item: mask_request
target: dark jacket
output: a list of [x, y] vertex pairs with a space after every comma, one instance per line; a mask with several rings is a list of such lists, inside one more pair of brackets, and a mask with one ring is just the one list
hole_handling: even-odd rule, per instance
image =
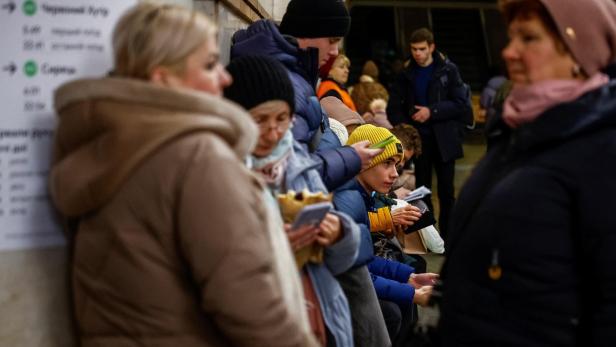
[[[444, 290], [440, 329], [446, 346], [613, 346], [616, 336], [616, 221], [614, 210], [616, 201], [616, 82], [589, 93], [572, 102], [561, 104], [548, 110], [533, 122], [511, 131], [501, 120], [489, 132], [493, 144], [486, 156], [478, 165], [462, 190], [456, 205], [447, 253], [447, 260], [443, 268]], [[489, 277], [488, 269], [493, 263], [502, 269], [502, 277], [496, 280]]]
[[407, 284], [408, 278], [415, 270], [408, 265], [385, 259], [374, 255], [373, 246], [369, 228], [368, 211], [375, 209], [375, 200], [360, 184], [355, 178], [337, 191], [334, 196], [334, 202], [336, 209], [349, 215], [359, 226], [361, 233], [360, 251], [355, 266], [367, 265], [378, 297], [380, 299], [396, 302], [400, 305], [411, 305], [414, 294], [414, 288]]
[[418, 129], [422, 137], [432, 133], [438, 144], [441, 156], [444, 162], [457, 159], [463, 156], [462, 142], [463, 130], [463, 117], [468, 110], [464, 87], [457, 68], [451, 61], [443, 57], [441, 53], [434, 51], [433, 56], [435, 67], [428, 88], [428, 100], [431, 117], [426, 123], [419, 123], [412, 120], [411, 116], [416, 112], [415, 105], [414, 87], [417, 64], [412, 58], [409, 65], [396, 79], [390, 91], [390, 97], [387, 108], [387, 114], [392, 125], [403, 123], [411, 124]]
[[[326, 118], [316, 98], [315, 88], [318, 76], [318, 49], [312, 48], [305, 50], [298, 47], [296, 40], [290, 37], [281, 35], [277, 27], [272, 21], [264, 20], [259, 20], [246, 29], [240, 30], [234, 34], [231, 50], [231, 58], [247, 55], [268, 55], [280, 61], [287, 70], [295, 91], [295, 118], [292, 129], [294, 137], [300, 143], [309, 148], [317, 131], [324, 130], [323, 138], [332, 139], [336, 136], [329, 127]], [[333, 190], [345, 183], [359, 172], [361, 165], [361, 161], [356, 151], [351, 147], [339, 147], [334, 148], [322, 146], [310, 149], [311, 157], [319, 163], [319, 171], [327, 188]], [[321, 141], [328, 144], [330, 141]]]

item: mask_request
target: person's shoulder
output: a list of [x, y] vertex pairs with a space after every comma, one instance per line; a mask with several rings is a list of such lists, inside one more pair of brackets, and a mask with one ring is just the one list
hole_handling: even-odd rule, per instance
[[364, 200], [361, 195], [357, 190], [351, 189], [341, 189], [334, 191], [334, 204], [337, 210], [348, 214], [352, 219], [356, 221], [361, 220], [364, 215], [366, 211]]
[[453, 61], [448, 58], [443, 62], [443, 67], [447, 70], [453, 72], [458, 72], [459, 68], [458, 67]]
[[338, 203], [343, 203], [347, 205], [353, 205], [360, 201], [363, 205], [363, 199], [358, 191], [348, 184], [346, 184], [334, 191], [334, 200]]
[[185, 161], [189, 162], [205, 160], [206, 162], [210, 162], [220, 160], [228, 160], [234, 162], [239, 162], [237, 156], [227, 141], [219, 135], [212, 132], [193, 132], [179, 137], [167, 144], [165, 147], [168, 152], [172, 152], [176, 162], [180, 162]]

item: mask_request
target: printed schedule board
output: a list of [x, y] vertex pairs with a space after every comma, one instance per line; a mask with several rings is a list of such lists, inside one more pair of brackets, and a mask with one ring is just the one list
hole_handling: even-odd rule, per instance
[[56, 118], [53, 105], [53, 92], [60, 85], [67, 81], [79, 78], [101, 76], [107, 73], [112, 65], [111, 37], [114, 25], [125, 10], [135, 4], [137, 0], [62, 0], [48, 1], [26, 0], [0, 0], [0, 89], [0, 251], [60, 245], [65, 242], [61, 228], [50, 201], [47, 184]]

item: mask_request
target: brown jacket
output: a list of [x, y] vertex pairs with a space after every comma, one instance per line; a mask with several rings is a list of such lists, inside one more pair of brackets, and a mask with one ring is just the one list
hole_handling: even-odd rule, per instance
[[261, 198], [262, 188], [258, 180], [240, 163], [256, 142], [257, 130], [245, 112], [222, 99], [186, 90], [174, 90], [135, 80], [115, 78], [81, 80], [64, 85], [56, 92], [56, 107], [60, 117], [56, 137], [54, 162], [50, 179], [51, 192], [55, 205], [64, 216], [79, 222], [73, 231], [72, 287], [75, 317], [82, 346], [314, 346], [314, 337], [304, 333], [284, 303], [272, 269], [272, 251], [267, 235], [266, 212]]

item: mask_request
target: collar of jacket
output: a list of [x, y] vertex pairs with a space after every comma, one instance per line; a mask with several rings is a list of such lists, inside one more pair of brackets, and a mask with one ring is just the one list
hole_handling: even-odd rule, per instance
[[55, 203], [63, 214], [70, 217], [81, 215], [105, 204], [140, 163], [169, 141], [189, 133], [202, 132], [213, 133], [226, 142], [236, 154], [239, 160], [243, 160], [250, 152], [256, 143], [258, 131], [251, 118], [245, 111], [222, 98], [186, 89], [174, 89], [155, 85], [146, 81], [124, 78], [81, 79], [61, 86], [55, 93], [55, 105], [59, 118], [55, 141], [54, 155], [50, 179], [50, 189]]
[[323, 79], [322, 79], [321, 83], [327, 81], [333, 82], [334, 83], [341, 89], [348, 92], [348, 90], [345, 85], [343, 85], [337, 81], [332, 78], [328, 77]]
[[371, 193], [366, 191], [366, 190], [355, 177], [339, 188], [340, 191], [345, 190], [354, 190], [360, 193], [367, 211], [372, 212], [376, 211], [376, 201], [374, 197]]
[[[441, 70], [445, 69], [449, 61], [445, 56], [445, 55], [440, 52], [436, 50], [432, 54], [433, 60], [433, 64], [435, 64], [434, 71], [436, 73], [440, 73]], [[416, 68], [420, 67], [413, 58], [412, 55], [410, 59], [410, 63], [405, 70], [405, 76], [410, 80], [414, 74]]]
[[267, 55], [273, 57], [282, 63], [289, 70], [302, 76], [315, 89], [318, 78], [318, 48], [313, 48], [303, 49], [299, 48], [297, 40], [290, 36], [281, 34], [274, 21], [261, 19], [255, 22], [245, 29], [239, 30], [232, 37], [231, 58], [248, 55]]
[[498, 114], [499, 118], [487, 131], [489, 140], [495, 142], [508, 141], [508, 152], [514, 154], [553, 144], [559, 143], [566, 139], [603, 129], [616, 128], [616, 80], [611, 80], [607, 85], [592, 91], [571, 102], [560, 104], [546, 111], [533, 122], [525, 124], [514, 130], [510, 129], [502, 120], [502, 115]]
[[[320, 164], [313, 159], [311, 157], [298, 141], [293, 140], [293, 151], [289, 160], [285, 175], [285, 180], [288, 182], [294, 182], [297, 178], [299, 176], [306, 173], [311, 170], [316, 170], [319, 168]], [[324, 191], [326, 189], [323, 187]]]

